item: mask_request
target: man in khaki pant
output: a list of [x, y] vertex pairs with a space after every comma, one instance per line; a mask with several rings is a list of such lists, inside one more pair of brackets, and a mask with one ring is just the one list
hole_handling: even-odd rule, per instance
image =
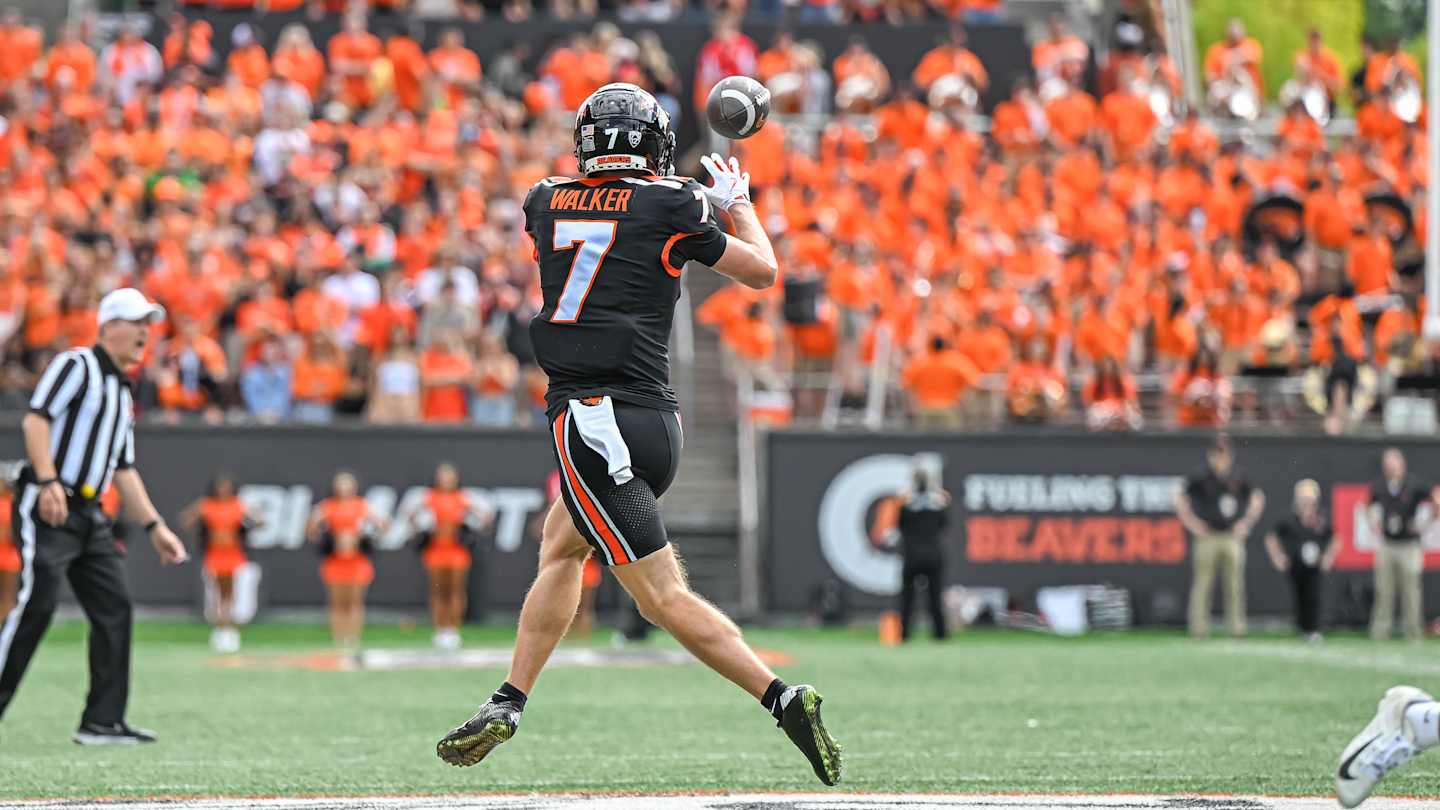
[[1246, 612], [1244, 576], [1246, 539], [1264, 508], [1264, 493], [1251, 486], [1233, 462], [1233, 453], [1227, 436], [1220, 434], [1207, 452], [1207, 467], [1186, 480], [1185, 486], [1176, 496], [1176, 512], [1182, 524], [1192, 535], [1194, 575], [1188, 609], [1188, 627], [1192, 638], [1208, 637], [1214, 581], [1218, 569], [1224, 594], [1224, 609], [1227, 627], [1233, 637], [1245, 635]]
[[1421, 580], [1423, 571], [1423, 553], [1419, 537], [1433, 517], [1434, 507], [1428, 488], [1407, 475], [1406, 461], [1400, 449], [1391, 447], [1382, 454], [1382, 480], [1372, 485], [1368, 512], [1371, 531], [1379, 542], [1374, 559], [1375, 594], [1370, 630], [1373, 639], [1387, 639], [1391, 636], [1397, 591], [1400, 603], [1402, 629], [1406, 639], [1419, 640], [1423, 637], [1423, 614]]

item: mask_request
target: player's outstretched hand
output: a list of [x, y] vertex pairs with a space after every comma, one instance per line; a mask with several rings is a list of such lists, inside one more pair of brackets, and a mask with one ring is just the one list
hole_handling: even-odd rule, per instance
[[713, 207], [726, 211], [736, 203], [749, 203], [749, 173], [741, 171], [737, 158], [732, 156], [727, 160], [717, 153], [701, 157], [701, 164], [711, 174], [713, 184], [705, 189], [706, 196]]

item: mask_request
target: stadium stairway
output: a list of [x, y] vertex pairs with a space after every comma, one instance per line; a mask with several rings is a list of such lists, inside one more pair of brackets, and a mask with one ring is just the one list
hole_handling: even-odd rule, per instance
[[[685, 560], [694, 589], [727, 610], [733, 610], [740, 600], [737, 555], [738, 520], [736, 423], [733, 408], [733, 387], [725, 372], [719, 339], [715, 333], [698, 325], [694, 330], [693, 365], [688, 369], [676, 369], [676, 375], [687, 374], [690, 384], [681, 388], [684, 441], [684, 453], [677, 479], [661, 501], [668, 529]], [[685, 274], [692, 311], [712, 293], [729, 282], [716, 273], [693, 269]]]

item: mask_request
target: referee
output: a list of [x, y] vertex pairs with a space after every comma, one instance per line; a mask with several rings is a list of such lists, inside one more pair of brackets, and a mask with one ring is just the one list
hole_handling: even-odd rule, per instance
[[100, 509], [99, 498], [113, 480], [130, 517], [143, 525], [162, 561], [179, 564], [188, 558], [183, 544], [161, 520], [134, 465], [133, 400], [123, 370], [140, 361], [151, 324], [164, 319], [164, 309], [148, 301], [138, 290], [126, 288], [106, 294], [98, 309], [99, 335], [97, 346], [67, 350], [52, 361], [41, 378], [22, 423], [27, 459], [17, 482], [12, 519], [22, 560], [17, 603], [0, 628], [0, 716], [9, 704], [55, 610], [61, 580], [67, 578], [90, 623], [89, 646], [90, 688], [81, 722], [72, 740], [83, 745], [128, 745], [155, 741], [154, 734], [125, 723], [130, 674], [132, 607], [111, 520]]
[[943, 548], [951, 497], [940, 485], [937, 474], [922, 463], [916, 462], [911, 490], [891, 500], [888, 505], [889, 514], [881, 519], [886, 525], [883, 538], [893, 550], [897, 546], [902, 558], [902, 578], [899, 606], [902, 641], [908, 641], [912, 633], [912, 616], [918, 588], [923, 581], [933, 636], [938, 641], [948, 637], [943, 605], [945, 557]]

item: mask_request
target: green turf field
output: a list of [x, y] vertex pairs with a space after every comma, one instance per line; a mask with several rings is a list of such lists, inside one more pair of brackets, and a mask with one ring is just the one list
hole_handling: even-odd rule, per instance
[[[138, 628], [131, 720], [161, 732], [160, 744], [136, 749], [80, 749], [68, 742], [84, 693], [83, 626], [72, 622], [52, 629], [0, 731], [0, 799], [52, 797], [570, 791], [824, 790], [758, 705], [698, 665], [645, 668], [575, 668], [549, 671], [534, 694], [517, 737], [476, 769], [454, 769], [434, 758], [434, 741], [498, 683], [500, 670], [340, 672], [216, 666], [201, 626], [151, 623]], [[1326, 795], [1337, 750], [1368, 718], [1380, 693], [1400, 680], [1440, 687], [1437, 645], [1371, 644], [1358, 638], [1333, 640], [1318, 649], [1281, 639], [1192, 643], [1176, 635], [1144, 633], [1066, 640], [1019, 633], [974, 632], [938, 646], [926, 639], [905, 648], [881, 648], [864, 632], [754, 630], [752, 642], [795, 658], [783, 676], [817, 684], [826, 697], [825, 720], [845, 746], [845, 787], [854, 791], [977, 792], [1223, 792]], [[245, 654], [265, 658], [323, 649], [326, 636], [320, 627], [267, 627], [247, 630]], [[1440, 757], [1432, 753], [1388, 778], [1378, 795], [1440, 795]], [[429, 641], [425, 629], [371, 628], [366, 642], [374, 647], [421, 647]], [[469, 645], [505, 645], [509, 631], [473, 628], [465, 634]]]

